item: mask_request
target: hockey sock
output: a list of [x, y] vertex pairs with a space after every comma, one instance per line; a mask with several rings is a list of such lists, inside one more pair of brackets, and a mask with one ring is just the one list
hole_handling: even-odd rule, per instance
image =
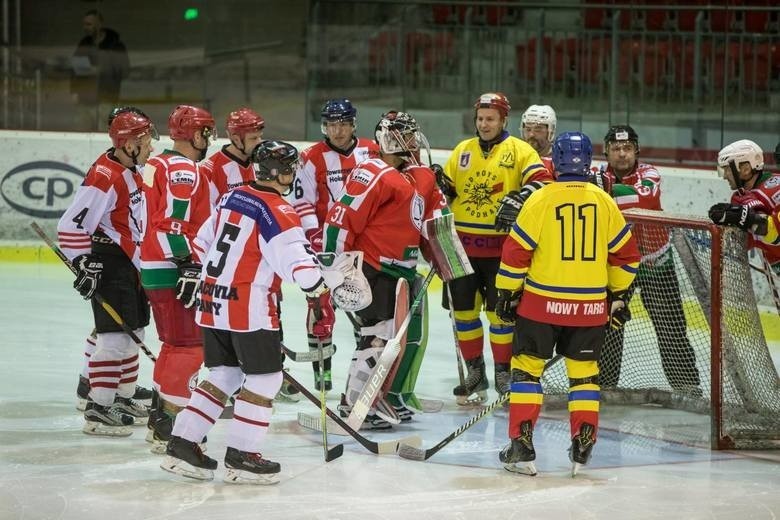
[[267, 374], [247, 374], [244, 383], [235, 401], [234, 414], [229, 426], [226, 441], [227, 446], [243, 451], [253, 453], [259, 453], [268, 429], [272, 413], [272, 406], [273, 398], [267, 396], [275, 396], [281, 386], [283, 377], [281, 372]]
[[570, 414], [570, 425], [572, 437], [579, 433], [582, 423], [588, 423], [594, 426], [594, 439], [597, 432], [599, 415], [600, 389], [598, 382], [598, 367], [596, 361], [581, 361], [565, 358], [566, 366], [570, 384], [568, 409]]
[[484, 341], [483, 334], [483, 326], [477, 311], [454, 311], [455, 321], [458, 339], [458, 343], [464, 359], [473, 359], [482, 354]]
[[[118, 395], [125, 398], [132, 398], [135, 393], [139, 367], [139, 348], [129, 336], [127, 339], [127, 348], [134, 353], [130, 356], [121, 360], [121, 372], [122, 372], [117, 391]], [[143, 341], [144, 337], [144, 329], [137, 329], [133, 331], [139, 339]]]
[[99, 333], [97, 339], [97, 348], [94, 354], [90, 357], [89, 368], [90, 392], [89, 396], [91, 400], [102, 406], [109, 406], [113, 404], [122, 375], [122, 360], [131, 357], [130, 338], [124, 333], [113, 332], [109, 333]]
[[494, 363], [509, 364], [512, 356], [512, 345], [514, 330], [514, 325], [502, 322], [496, 315], [495, 312], [490, 311], [486, 313], [490, 324], [489, 329], [489, 339], [493, 356]]
[[509, 437], [513, 439], [520, 436], [520, 425], [525, 421], [530, 420], [534, 426], [538, 418], [543, 401], [543, 392], [540, 378], [544, 370], [545, 360], [524, 354], [511, 357], [511, 372], [509, 422]]
[[243, 374], [238, 367], [219, 366], [210, 369], [208, 377], [193, 391], [188, 404], [176, 417], [172, 434], [194, 442], [201, 442], [221, 414], [228, 399], [240, 386], [243, 380]]
[[89, 377], [89, 361], [91, 357], [97, 349], [97, 333], [95, 329], [93, 329], [90, 335], [86, 337], [85, 343], [84, 358], [81, 373], [82, 376], [88, 379]]
[[197, 346], [178, 347], [167, 343], [163, 343], [153, 373], [153, 381], [160, 394], [165, 400], [182, 407], [186, 405], [191, 395], [191, 390], [197, 383], [198, 374], [203, 361], [203, 347]]

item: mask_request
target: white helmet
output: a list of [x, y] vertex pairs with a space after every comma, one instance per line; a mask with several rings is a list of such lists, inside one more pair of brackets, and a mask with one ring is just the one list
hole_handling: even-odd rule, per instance
[[540, 124], [547, 125], [548, 129], [548, 140], [552, 143], [555, 134], [557, 119], [554, 109], [548, 105], [530, 105], [521, 117], [521, 132], [524, 124]]
[[718, 172], [723, 178], [725, 168], [730, 168], [734, 174], [735, 179], [738, 178], [737, 169], [741, 163], [748, 162], [754, 171], [761, 171], [764, 166], [763, 150], [754, 142], [750, 140], [744, 139], [732, 143], [724, 147], [718, 154]]

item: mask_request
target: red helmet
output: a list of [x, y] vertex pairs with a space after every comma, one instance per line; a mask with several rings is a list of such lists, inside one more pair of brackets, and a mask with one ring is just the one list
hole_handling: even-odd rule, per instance
[[115, 148], [121, 148], [128, 140], [139, 138], [147, 134], [151, 135], [153, 139], [158, 139], [159, 137], [155, 127], [148, 117], [132, 112], [124, 112], [115, 116], [109, 128], [109, 135]]
[[203, 129], [208, 129], [208, 137], [216, 137], [216, 127], [214, 118], [207, 110], [189, 105], [178, 105], [172, 112], [169, 117], [168, 126], [170, 137], [174, 140], [193, 140], [195, 133]]
[[477, 100], [474, 106], [475, 111], [481, 108], [493, 108], [499, 111], [502, 118], [506, 118], [508, 115], [511, 108], [508, 99], [505, 94], [498, 92], [489, 92], [481, 95]]
[[247, 133], [262, 131], [264, 127], [264, 119], [258, 114], [250, 108], [243, 107], [231, 112], [228, 116], [226, 122], [228, 137], [233, 134], [238, 134], [242, 140]]

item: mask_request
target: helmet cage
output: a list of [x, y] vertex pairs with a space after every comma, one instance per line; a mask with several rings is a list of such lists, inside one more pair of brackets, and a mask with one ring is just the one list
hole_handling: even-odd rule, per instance
[[389, 111], [382, 116], [375, 129], [375, 140], [383, 154], [409, 157], [417, 161], [419, 157], [419, 152], [423, 147], [429, 148], [428, 141], [419, 129], [417, 122], [412, 116], [405, 112]]

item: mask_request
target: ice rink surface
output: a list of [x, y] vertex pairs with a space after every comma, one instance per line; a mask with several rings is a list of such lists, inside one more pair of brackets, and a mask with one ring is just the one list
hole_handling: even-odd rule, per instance
[[[60, 264], [0, 264], [0, 307], [3, 361], [0, 382], [0, 519], [150, 520], [336, 519], [580, 519], [767, 519], [780, 517], [780, 452], [714, 452], [708, 448], [709, 417], [655, 407], [602, 407], [602, 425], [592, 461], [574, 480], [569, 476], [567, 415], [564, 410], [544, 410], [535, 432], [538, 477], [525, 477], [503, 471], [497, 453], [507, 442], [507, 415], [503, 409], [483, 420], [426, 462], [404, 460], [395, 455], [373, 455], [349, 437], [330, 435], [330, 443], [345, 443], [343, 457], [324, 464], [320, 434], [300, 428], [295, 418], [300, 410], [316, 416], [320, 410], [304, 399], [298, 404], [277, 403], [264, 455], [282, 464], [281, 483], [267, 487], [222, 484], [225, 422], [220, 420], [208, 436], [208, 453], [221, 462], [213, 482], [200, 482], [176, 477], [159, 469], [160, 457], [149, 452], [144, 427], [138, 427], [130, 438], [111, 439], [82, 434], [83, 417], [75, 409], [75, 393], [85, 337], [92, 328], [89, 307], [71, 287], [71, 274]], [[446, 313], [437, 305], [441, 294], [432, 291], [429, 344], [417, 387], [420, 396], [445, 401], [441, 413], [417, 414], [412, 422], [381, 433], [366, 433], [367, 438], [386, 440], [419, 433], [425, 449], [433, 446], [480, 410], [455, 406], [450, 393], [457, 380], [452, 333]], [[305, 299], [294, 287], [285, 287], [283, 310], [286, 345], [294, 350], [305, 351]], [[335, 387], [328, 404], [335, 409], [354, 344], [346, 318], [339, 311], [335, 342], [340, 347], [334, 359]], [[313, 388], [312, 367], [301, 363], [291, 367], [292, 375]], [[140, 384], [151, 386], [152, 363], [141, 354]], [[156, 352], [160, 346], [152, 327], [147, 330], [146, 343]], [[489, 400], [498, 397], [491, 388]]]

